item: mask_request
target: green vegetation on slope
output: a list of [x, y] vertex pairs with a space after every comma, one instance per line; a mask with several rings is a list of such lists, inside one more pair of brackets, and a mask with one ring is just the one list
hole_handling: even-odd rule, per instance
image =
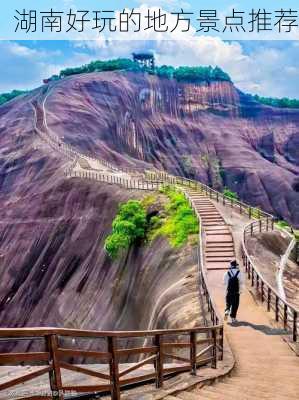
[[134, 243], [137, 239], [141, 239], [145, 237], [147, 223], [146, 218], [146, 210], [140, 201], [134, 200], [130, 200], [126, 203], [120, 205], [117, 215], [112, 224], [112, 233], [106, 239], [105, 244], [105, 248], [112, 259], [117, 257], [121, 249], [128, 249], [130, 245]]
[[166, 186], [160, 191], [168, 197], [168, 201], [165, 206], [165, 217], [153, 217], [151, 221], [152, 225], [150, 234], [152, 238], [162, 235], [166, 236], [173, 247], [179, 247], [183, 245], [187, 242], [189, 235], [198, 234], [198, 222], [195, 214], [184, 195], [184, 194], [177, 190], [171, 186]]
[[94, 61], [81, 67], [67, 68], [60, 72], [60, 77], [69, 76], [84, 73], [121, 70], [139, 72], [148, 72], [167, 79], [175, 79], [180, 82], [190, 82], [195, 83], [217, 81], [231, 81], [230, 76], [218, 67], [212, 68], [214, 67], [208, 66], [191, 67], [185, 66], [176, 68], [164, 65], [160, 67], [157, 67], [153, 70], [142, 67], [137, 63], [129, 59], [120, 58], [106, 61]]
[[[183, 245], [188, 241], [189, 235], [194, 235], [198, 233], [198, 221], [184, 194], [178, 191], [174, 187], [166, 186], [160, 191], [167, 199], [163, 201], [164, 205], [163, 210], [157, 211], [157, 208], [162, 208], [158, 194], [152, 194], [146, 197], [142, 201], [136, 200], [131, 200], [120, 205], [118, 212], [112, 224], [112, 233], [105, 239], [105, 249], [112, 259], [116, 259], [122, 250], [127, 250], [133, 244], [143, 240], [151, 241], [159, 236], [163, 236], [167, 237], [171, 246], [175, 247], [179, 247]], [[148, 213], [149, 208], [154, 206], [155, 213]], [[154, 205], [159, 203], [158, 207]]]
[[238, 200], [238, 196], [237, 193], [230, 190], [226, 187], [225, 187], [223, 191], [224, 196], [225, 196], [232, 199], [237, 200]]
[[0, 94], [0, 105], [1, 105], [11, 100], [16, 97], [27, 93], [27, 91], [15, 90], [12, 91], [8, 93], [4, 93]]
[[260, 103], [274, 107], [289, 108], [299, 108], [299, 100], [295, 99], [284, 98], [278, 99], [280, 98], [263, 97], [256, 95], [252, 97]]

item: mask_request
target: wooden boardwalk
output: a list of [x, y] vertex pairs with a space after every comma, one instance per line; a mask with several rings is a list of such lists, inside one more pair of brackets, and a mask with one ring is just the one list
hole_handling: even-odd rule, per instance
[[[270, 316], [256, 301], [248, 289], [244, 288], [241, 298], [241, 303], [238, 316], [238, 322], [234, 325], [226, 324], [226, 337], [231, 347], [236, 360], [236, 365], [233, 376], [221, 382], [202, 388], [195, 389], [191, 392], [183, 392], [175, 396], [166, 397], [167, 400], [181, 399], [186, 400], [216, 400], [243, 400], [264, 399], [281, 400], [288, 399], [299, 400], [299, 359], [283, 340], [282, 335], [286, 332], [281, 329], [275, 328], [271, 322]], [[229, 261], [235, 254], [233, 236], [223, 217], [211, 201], [195, 192], [190, 191], [190, 196], [194, 201], [199, 212], [202, 217], [202, 226], [206, 233], [206, 249], [205, 253], [206, 265], [208, 275], [209, 287], [219, 310], [224, 310], [223, 268], [227, 267]]]

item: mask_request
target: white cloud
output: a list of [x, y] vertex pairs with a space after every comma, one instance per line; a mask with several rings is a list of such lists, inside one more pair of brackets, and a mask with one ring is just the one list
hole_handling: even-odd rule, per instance
[[145, 40], [133, 41], [108, 41], [102, 40], [77, 43], [77, 46], [86, 46], [92, 49], [96, 58], [128, 57], [134, 51], [154, 51], [158, 65], [167, 64], [176, 66], [185, 65], [193, 66], [198, 65], [217, 65], [230, 74], [237, 87], [246, 92], [256, 93], [267, 96], [287, 97], [298, 97], [297, 91], [299, 70], [298, 61], [298, 48], [296, 42], [286, 42], [283, 46], [279, 46], [277, 42], [254, 42], [251, 50], [246, 52], [244, 42], [226, 42], [216, 37], [194, 37], [190, 36], [189, 40], [163, 40], [149, 41]]

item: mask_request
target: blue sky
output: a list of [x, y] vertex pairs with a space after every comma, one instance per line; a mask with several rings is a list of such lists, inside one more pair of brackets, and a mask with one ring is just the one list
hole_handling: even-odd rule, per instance
[[112, 42], [84, 41], [0, 41], [0, 92], [9, 91], [13, 89], [29, 89], [39, 86], [43, 78], [58, 72], [64, 67], [81, 65], [96, 59], [106, 59], [120, 57], [130, 57], [132, 51], [151, 50], [155, 52], [158, 64], [185, 65], [218, 65], [230, 74], [236, 85], [245, 92], [256, 93], [267, 96], [298, 98], [299, 76], [299, 42], [295, 41], [277, 42], [279, 41], [226, 42], [214, 37], [206, 37], [191, 41], [120, 41]]
[[[258, 40], [244, 41], [228, 41], [218, 35], [201, 37], [191, 34], [186, 37], [178, 36], [174, 38], [165, 36], [152, 37], [147, 35], [136, 35], [128, 40], [109, 41], [102, 37], [95, 40], [48, 40], [20, 41], [13, 33], [13, 26], [12, 22], [15, 9], [42, 9], [47, 10], [51, 8], [59, 10], [72, 8], [77, 10], [116, 9], [139, 7], [161, 6], [166, 11], [178, 10], [182, 7], [186, 10], [195, 11], [199, 9], [199, 1], [187, 0], [128, 0], [124, 1], [114, 0], [56, 0], [39, 2], [35, 0], [12, 0], [1, 5], [0, 24], [0, 38], [10, 39], [0, 41], [0, 92], [8, 91], [14, 89], [29, 89], [40, 85], [42, 79], [55, 73], [66, 67], [85, 64], [95, 59], [106, 59], [118, 57], [130, 57], [132, 51], [151, 50], [155, 52], [158, 64], [185, 65], [218, 65], [230, 74], [237, 86], [243, 91], [268, 96], [299, 98], [298, 90], [299, 84], [299, 41]], [[299, 8], [294, 0], [250, 0], [229, 1], [225, 0], [202, 0], [200, 8], [214, 8], [225, 10], [233, 7], [241, 9], [256, 7], [283, 6]], [[40, 34], [37, 39], [45, 39]]]

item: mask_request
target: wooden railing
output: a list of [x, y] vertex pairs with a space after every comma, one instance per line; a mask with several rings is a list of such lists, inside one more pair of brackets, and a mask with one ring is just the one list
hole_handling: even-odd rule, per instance
[[259, 296], [262, 303], [265, 304], [268, 312], [272, 310], [274, 311], [276, 323], [277, 322], [281, 321], [285, 330], [289, 330], [291, 333], [293, 343], [298, 341], [298, 315], [299, 311], [281, 296], [276, 289], [272, 286], [263, 278], [261, 273], [250, 256], [247, 247], [247, 239], [257, 233], [266, 232], [274, 229], [274, 219], [269, 223], [268, 219], [263, 219], [261, 220], [252, 222], [247, 225], [244, 230], [242, 245], [242, 251], [243, 261], [248, 279], [251, 281], [251, 286], [255, 288], [256, 292]]
[[264, 218], [268, 220], [268, 224], [273, 219], [272, 215], [259, 209], [260, 208], [253, 207], [245, 203], [231, 197], [227, 196], [222, 193], [217, 191], [202, 183], [198, 181], [189, 179], [182, 177], [171, 175], [165, 172], [159, 171], [145, 171], [145, 175], [147, 179], [153, 182], [162, 182], [172, 184], [185, 186], [196, 190], [203, 193], [211, 199], [230, 207], [236, 209], [240, 214], [244, 214], [250, 218], [255, 218], [259, 219]]
[[[9, 389], [47, 374], [45, 385], [47, 381], [51, 388], [50, 392], [42, 396], [30, 386], [31, 398], [63, 400], [66, 393], [82, 393], [111, 392], [112, 400], [119, 400], [121, 387], [149, 380], [155, 380], [157, 388], [162, 387], [165, 376], [185, 371], [196, 374], [199, 367], [210, 363], [212, 368], [216, 368], [218, 359], [223, 357], [222, 339], [221, 338], [222, 326], [197, 327], [189, 329], [177, 329], [142, 331], [118, 331], [104, 332], [84, 330], [45, 328], [0, 329], [0, 342], [17, 342], [25, 340], [42, 342], [42, 349], [35, 351], [0, 353], [0, 365], [23, 365], [27, 363], [39, 363], [39, 368], [22, 374], [18, 370], [18, 376], [0, 383], [0, 395], [6, 394], [8, 399], [10, 395]], [[99, 350], [85, 350], [78, 348], [78, 342], [75, 348], [66, 347], [63, 343], [68, 338], [78, 340], [83, 338], [95, 341], [101, 339], [105, 342], [105, 346]], [[93, 382], [89, 384], [76, 379], [76, 383], [64, 383], [64, 378], [62, 370], [72, 371], [93, 378]], [[141, 339], [147, 338], [146, 344], [141, 347], [128, 348], [120, 345], [121, 340], [130, 338]], [[142, 361], [122, 367], [122, 359], [134, 355], [147, 355]], [[87, 361], [92, 359], [98, 362], [93, 368], [86, 363], [76, 364], [72, 361], [78, 357]], [[140, 374], [130, 374], [146, 365], [150, 365], [153, 369], [141, 370]], [[167, 359], [173, 360], [176, 362], [165, 364]], [[187, 356], [180, 353], [187, 350]], [[179, 354], [173, 353], [179, 350]], [[43, 386], [39, 383], [39, 389]]]
[[103, 173], [92, 171], [77, 171], [72, 169], [68, 169], [65, 173], [65, 176], [69, 178], [80, 178], [113, 184], [121, 186], [127, 189], [148, 190], [157, 190], [161, 187], [161, 183], [157, 182], [153, 182], [147, 181], [143, 179], [136, 179], [133, 177], [128, 177], [115, 174]]

